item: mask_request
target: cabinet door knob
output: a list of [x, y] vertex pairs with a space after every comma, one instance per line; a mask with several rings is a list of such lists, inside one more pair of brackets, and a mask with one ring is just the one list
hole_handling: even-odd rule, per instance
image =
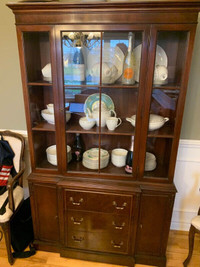
[[112, 240], [111, 239], [111, 244], [112, 244], [114, 248], [121, 248], [123, 246], [123, 242], [122, 241], [118, 244], [116, 243]]
[[76, 206], [80, 206], [83, 201], [83, 198], [81, 198], [78, 202], [74, 202], [74, 201], [73, 197], [70, 197], [70, 202], [72, 202], [72, 204]]
[[114, 205], [116, 209], [119, 210], [124, 210], [124, 209], [127, 205], [127, 203], [125, 202], [121, 205], [123, 206], [118, 206], [116, 202], [117, 201], [113, 201], [113, 207]]
[[115, 221], [113, 221], [112, 224], [113, 225], [115, 229], [120, 230], [122, 230], [125, 225], [125, 222], [124, 222], [120, 225], [116, 225]]
[[79, 243], [83, 241], [84, 239], [84, 237], [81, 237], [77, 238], [76, 236], [72, 236], [73, 241]]
[[83, 223], [83, 218], [80, 218], [80, 220], [76, 219], [73, 217], [71, 217], [71, 219], [75, 225], [80, 225], [81, 223], [82, 221]]

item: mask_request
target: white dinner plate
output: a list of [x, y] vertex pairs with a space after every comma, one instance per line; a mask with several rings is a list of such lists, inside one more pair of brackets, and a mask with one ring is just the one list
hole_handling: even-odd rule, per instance
[[[166, 54], [163, 48], [158, 45], [157, 44], [156, 54], [156, 58], [155, 65], [164, 65], [166, 68], [168, 65], [168, 59]], [[136, 47], [135, 47], [133, 51], [135, 56], [136, 63], [135, 78], [136, 82], [139, 82], [140, 65], [141, 59], [141, 50], [142, 46], [141, 44]]]

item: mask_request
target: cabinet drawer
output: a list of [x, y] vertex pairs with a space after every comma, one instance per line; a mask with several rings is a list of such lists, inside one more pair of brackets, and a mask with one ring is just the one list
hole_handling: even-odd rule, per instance
[[120, 195], [101, 193], [84, 192], [80, 191], [71, 191], [65, 190], [65, 209], [86, 210], [91, 211], [95, 211], [108, 213], [129, 214], [130, 214], [131, 202], [131, 196], [125, 195]]
[[97, 232], [90, 232], [75, 231], [71, 231], [67, 238], [67, 243], [68, 247], [81, 249], [88, 250], [107, 252], [112, 252], [116, 253], [127, 254], [128, 252], [128, 237], [120, 234], [116, 235], [105, 232], [100, 234]]
[[67, 221], [68, 229], [69, 229], [73, 231], [80, 231], [95, 232], [100, 234], [103, 232], [107, 231], [110, 233], [115, 234], [119, 234], [128, 235], [130, 221], [129, 216], [123, 216], [111, 214], [94, 212], [94, 213], [83, 211], [73, 211], [71, 210], [67, 212]]

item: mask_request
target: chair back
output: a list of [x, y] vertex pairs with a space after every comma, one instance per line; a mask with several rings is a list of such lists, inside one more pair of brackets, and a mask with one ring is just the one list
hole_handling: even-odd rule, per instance
[[9, 144], [11, 147], [15, 155], [13, 159], [13, 163], [16, 171], [17, 173], [21, 170], [22, 166], [23, 158], [24, 158], [25, 140], [23, 136], [17, 133], [16, 133], [9, 131], [0, 131], [0, 135], [2, 135], [5, 140], [9, 142]]

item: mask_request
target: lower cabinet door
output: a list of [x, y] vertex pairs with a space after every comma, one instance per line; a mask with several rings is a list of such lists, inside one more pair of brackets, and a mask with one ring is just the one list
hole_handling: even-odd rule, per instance
[[136, 245], [136, 254], [145, 255], [160, 256], [165, 255], [168, 237], [169, 230], [174, 198], [171, 194], [160, 195], [156, 194], [143, 194], [141, 198], [140, 211], [138, 226], [137, 232]]
[[57, 209], [57, 198], [56, 185], [46, 184], [33, 183], [30, 187], [31, 187], [31, 202], [33, 219], [34, 223], [34, 227], [35, 239], [47, 242], [58, 242], [59, 240], [59, 229]]

